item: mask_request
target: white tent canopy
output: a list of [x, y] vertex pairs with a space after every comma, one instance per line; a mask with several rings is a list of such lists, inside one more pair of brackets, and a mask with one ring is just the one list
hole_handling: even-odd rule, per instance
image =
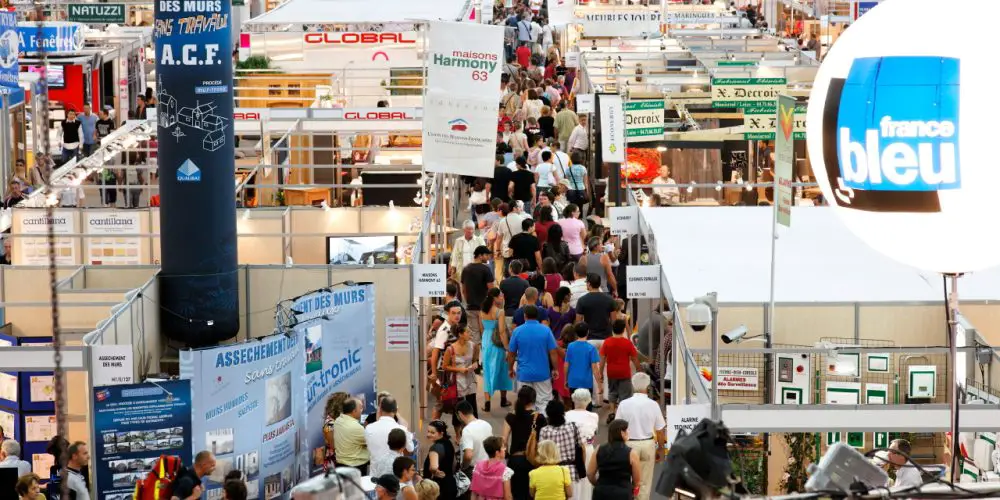
[[[804, 207], [792, 209], [792, 228], [780, 227], [776, 248], [775, 299], [777, 303], [922, 302], [943, 300], [942, 275], [916, 269], [897, 262], [877, 252], [853, 235], [828, 207]], [[769, 301], [772, 207], [692, 208], [642, 208], [643, 218], [654, 234], [659, 259], [675, 300], [684, 304], [710, 291], [718, 291], [720, 303], [765, 303]], [[1000, 268], [962, 276], [958, 284], [961, 301], [1000, 300]]]
[[257, 25], [315, 24], [349, 24], [411, 22], [423, 20], [444, 20], [455, 21], [461, 17], [467, 0], [289, 0], [268, 12], [249, 20], [246, 24]]

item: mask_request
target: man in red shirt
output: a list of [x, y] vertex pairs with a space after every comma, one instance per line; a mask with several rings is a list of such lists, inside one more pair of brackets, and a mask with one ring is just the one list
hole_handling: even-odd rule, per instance
[[600, 349], [600, 369], [598, 373], [604, 373], [606, 367], [608, 380], [608, 398], [612, 406], [612, 410], [609, 416], [612, 420], [619, 402], [632, 396], [633, 390], [631, 383], [632, 372], [630, 364], [635, 367], [636, 372], [641, 370], [639, 362], [637, 349], [632, 342], [626, 335], [626, 322], [622, 319], [616, 319], [612, 326], [613, 336], [605, 340]]
[[521, 45], [517, 48], [515, 52], [518, 63], [522, 68], [528, 68], [530, 63], [531, 51], [527, 43], [521, 43]]

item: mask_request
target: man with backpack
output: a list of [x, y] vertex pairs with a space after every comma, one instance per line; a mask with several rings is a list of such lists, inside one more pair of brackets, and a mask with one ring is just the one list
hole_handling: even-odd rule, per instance
[[206, 450], [198, 453], [195, 457], [194, 467], [181, 469], [172, 485], [171, 500], [196, 500], [200, 499], [203, 491], [201, 478], [210, 475], [214, 472], [216, 465], [216, 461], [215, 457], [211, 452]]

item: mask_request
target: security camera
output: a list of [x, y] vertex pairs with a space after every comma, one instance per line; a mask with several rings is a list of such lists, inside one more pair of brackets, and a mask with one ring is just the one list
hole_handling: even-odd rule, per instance
[[708, 305], [697, 303], [689, 305], [686, 309], [688, 323], [694, 331], [699, 332], [704, 331], [712, 322], [712, 317], [711, 310]]
[[739, 343], [744, 337], [748, 333], [748, 329], [745, 325], [741, 325], [725, 333], [720, 337], [725, 344], [729, 344], [734, 342]]

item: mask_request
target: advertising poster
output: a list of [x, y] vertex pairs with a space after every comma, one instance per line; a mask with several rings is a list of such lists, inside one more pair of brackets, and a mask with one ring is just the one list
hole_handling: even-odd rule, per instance
[[90, 235], [86, 240], [86, 263], [94, 265], [110, 264], [141, 265], [140, 254], [140, 237], [127, 237], [122, 235], [135, 235], [141, 233], [139, 216], [139, 212], [129, 211], [84, 211], [84, 229], [86, 234]]
[[429, 50], [427, 66], [427, 90], [424, 103], [423, 140], [424, 167], [426, 171], [477, 176], [491, 176], [495, 149], [497, 101], [500, 96], [500, 82], [503, 59], [503, 28], [499, 26], [453, 22], [431, 22], [429, 32]]
[[97, 442], [90, 448], [94, 458], [97, 499], [130, 498], [134, 490], [136, 481], [145, 478], [161, 455], [178, 456], [187, 467], [192, 465], [191, 421], [192, 417], [190, 380], [175, 380], [162, 382], [95, 387], [93, 397], [95, 435]]
[[775, 144], [775, 170], [774, 174], [777, 187], [775, 191], [775, 210], [778, 224], [790, 227], [791, 219], [791, 208], [793, 204], [794, 190], [792, 184], [794, 180], [794, 142], [795, 138], [793, 134], [794, 126], [794, 114], [796, 107], [796, 101], [794, 97], [782, 95], [777, 100], [776, 120], [778, 127]]
[[[196, 346], [211, 345], [236, 335], [239, 329], [237, 270], [236, 209], [232, 201], [235, 172], [233, 122], [233, 21], [230, 1], [154, 2], [155, 14], [154, 33], [157, 83], [156, 120], [157, 124], [159, 185], [161, 199], [160, 218], [161, 271], [159, 277], [161, 306], [179, 314], [161, 316], [161, 327], [170, 337]], [[213, 318], [212, 324], [187, 321], [192, 318]]]
[[600, 108], [600, 125], [603, 153], [603, 161], [613, 163], [625, 163], [625, 120], [622, 99], [620, 95], [612, 94], [602, 94], [597, 97]]
[[375, 293], [373, 285], [359, 285], [314, 293], [300, 298], [291, 306], [297, 321], [296, 331], [305, 338], [306, 393], [307, 409], [307, 442], [311, 474], [322, 470], [322, 462], [317, 463], [315, 449], [324, 447], [322, 430], [326, 400], [334, 392], [346, 392], [365, 403], [363, 413], [374, 412], [375, 390]]
[[19, 251], [14, 251], [14, 257], [21, 265], [49, 265], [49, 247], [46, 237], [48, 224], [52, 223], [56, 238], [55, 245], [56, 265], [77, 265], [76, 245], [72, 237], [59, 237], [60, 234], [76, 234], [76, 216], [72, 211], [64, 210], [55, 210], [51, 221], [47, 218], [44, 211], [38, 210], [25, 211], [23, 214], [21, 221], [21, 233], [27, 235], [36, 234], [40, 237], [29, 237], [17, 238], [19, 245]]
[[274, 499], [287, 497], [288, 492], [298, 479], [298, 461], [304, 429], [305, 404], [303, 398], [294, 396], [304, 394], [305, 352], [299, 331], [288, 335], [276, 335], [249, 342], [207, 349], [181, 351], [181, 377], [192, 381], [192, 451], [209, 450], [216, 455], [216, 471], [202, 481], [206, 500], [221, 499], [223, 478], [233, 469], [244, 471], [250, 498]]
[[19, 86], [18, 81], [19, 66], [18, 65], [19, 45], [20, 41], [18, 36], [16, 12], [10, 11], [2, 11], [0, 14], [0, 87], [6, 87], [13, 88]]

